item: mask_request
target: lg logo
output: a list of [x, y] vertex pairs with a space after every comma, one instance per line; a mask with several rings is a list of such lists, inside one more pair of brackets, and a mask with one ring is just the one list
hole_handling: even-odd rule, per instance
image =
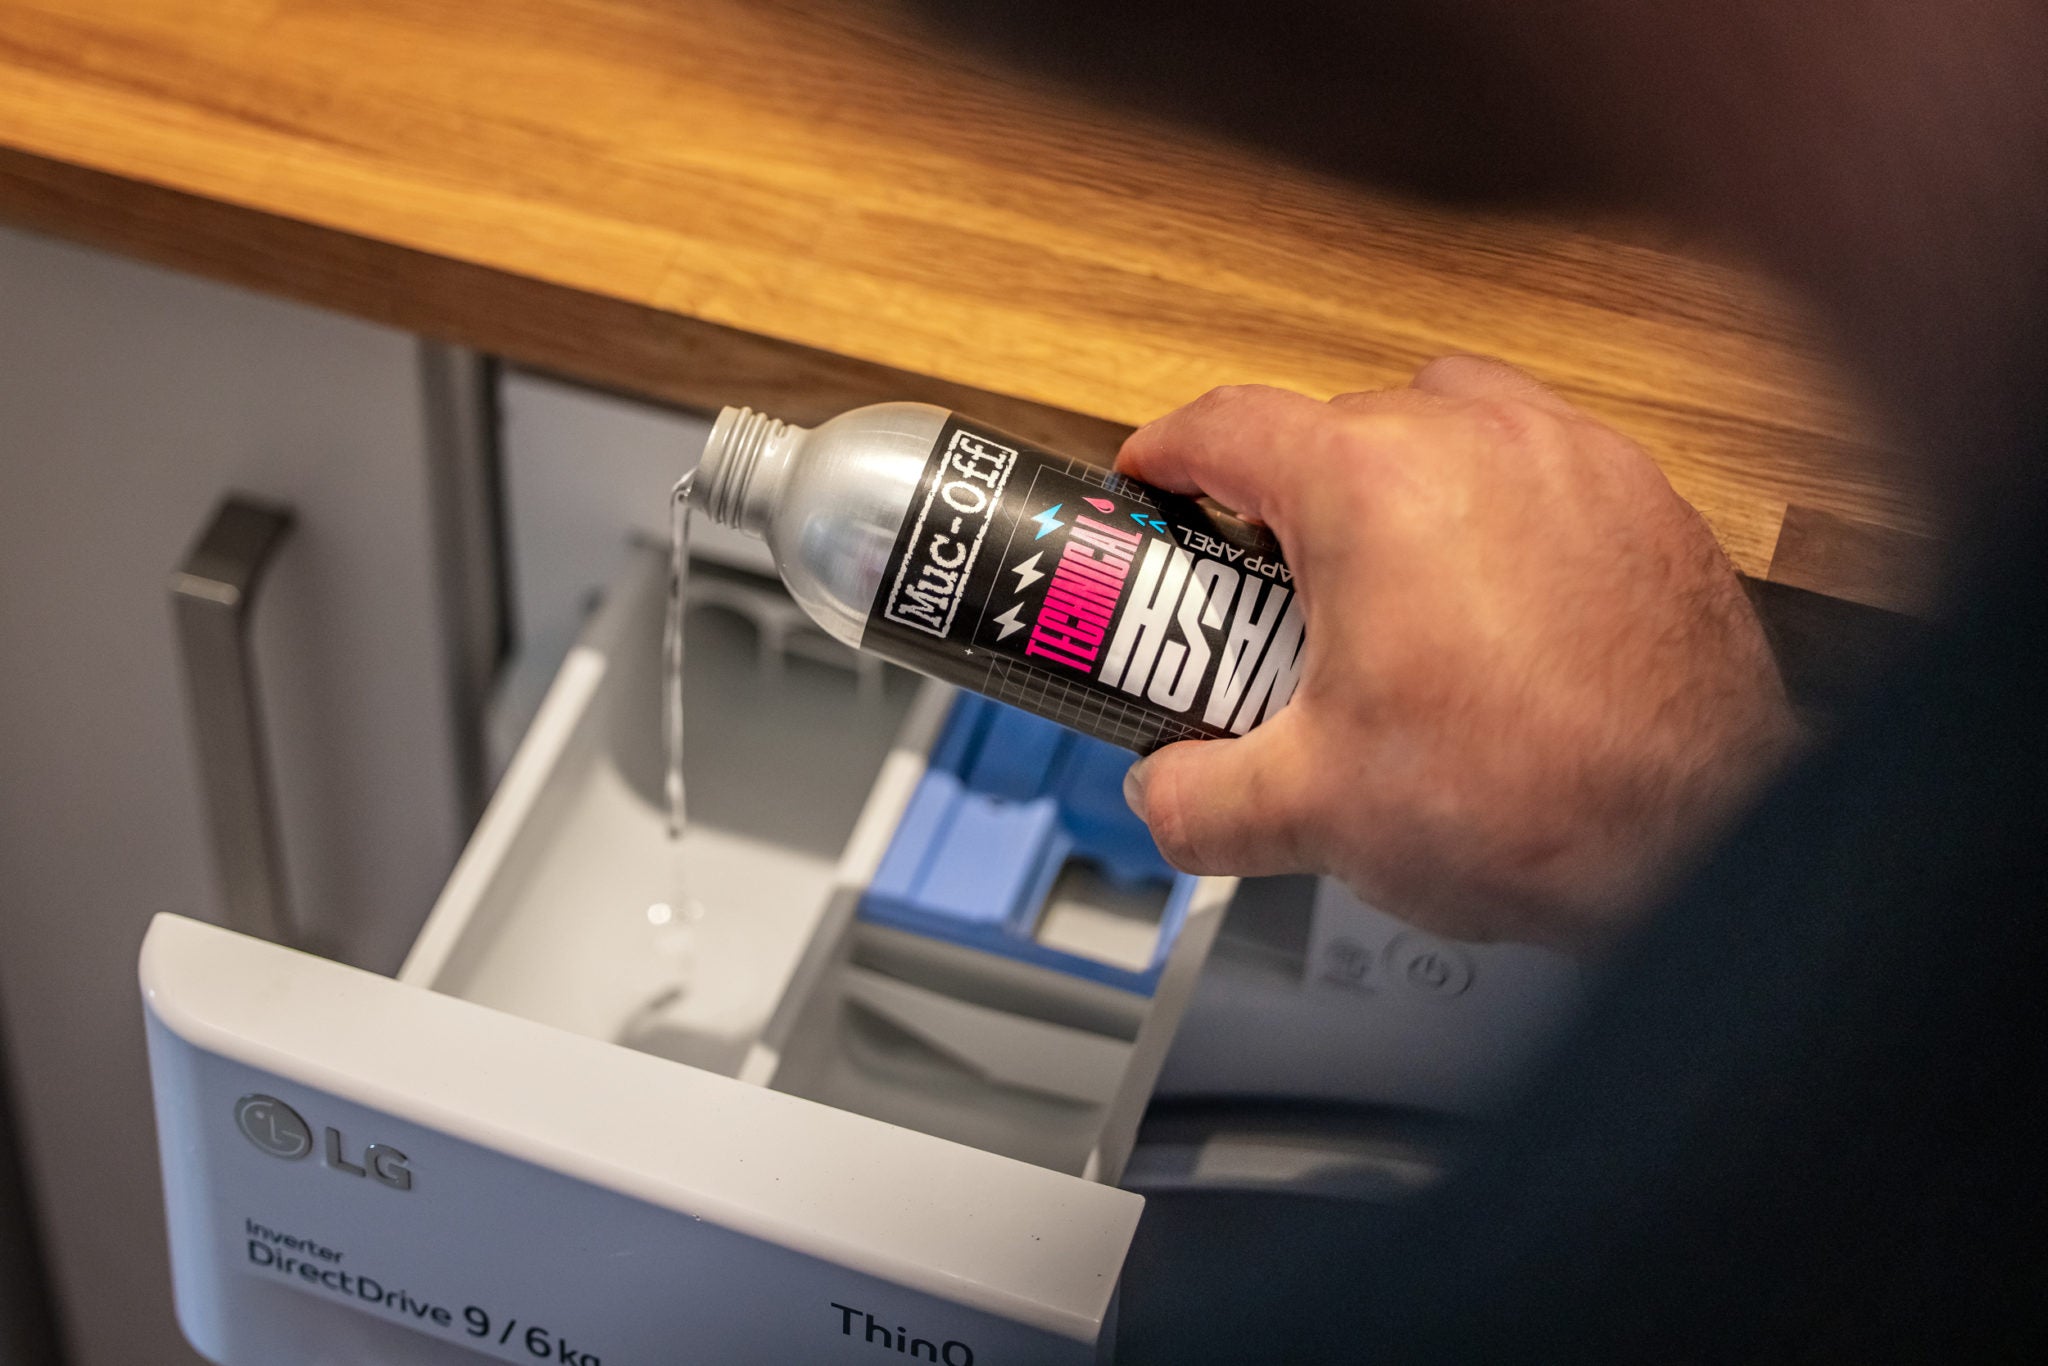
[[[299, 1160], [313, 1152], [313, 1132], [301, 1115], [278, 1098], [253, 1093], [238, 1100], [234, 1110], [237, 1127], [253, 1145], [272, 1156], [287, 1160]], [[372, 1143], [363, 1149], [360, 1164], [345, 1157], [346, 1141], [339, 1130], [331, 1126], [324, 1128], [324, 1163], [331, 1169], [355, 1177], [371, 1179], [394, 1190], [405, 1191], [412, 1189], [412, 1174], [405, 1154], [387, 1145]]]
[[235, 1108], [236, 1122], [241, 1131], [255, 1145], [271, 1155], [290, 1160], [304, 1157], [312, 1148], [311, 1134], [301, 1117], [282, 1102], [266, 1095], [252, 1094], [239, 1099]]

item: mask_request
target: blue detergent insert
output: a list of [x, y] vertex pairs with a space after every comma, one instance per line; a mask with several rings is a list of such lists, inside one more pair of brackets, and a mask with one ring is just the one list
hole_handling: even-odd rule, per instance
[[[1171, 868], [1121, 796], [1122, 779], [1134, 756], [1127, 751], [985, 698], [963, 693], [956, 701], [858, 914], [864, 920], [1056, 970], [1142, 995], [1152, 994], [1197, 882]], [[1059, 873], [1071, 858], [1087, 861], [1115, 886], [1155, 883], [1168, 888], [1157, 941], [1148, 966], [1136, 970], [1040, 944], [1036, 922]]]

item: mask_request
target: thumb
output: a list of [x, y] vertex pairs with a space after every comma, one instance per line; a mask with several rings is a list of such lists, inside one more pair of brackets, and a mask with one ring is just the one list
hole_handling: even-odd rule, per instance
[[1236, 739], [1185, 741], [1169, 745], [1132, 765], [1124, 782], [1126, 801], [1147, 825], [1166, 860], [1183, 871], [1200, 874], [1253, 875], [1306, 870], [1301, 774], [1291, 762], [1283, 714], [1250, 734]]

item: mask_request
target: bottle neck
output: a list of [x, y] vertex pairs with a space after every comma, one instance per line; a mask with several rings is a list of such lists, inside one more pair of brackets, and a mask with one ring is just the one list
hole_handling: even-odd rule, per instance
[[776, 506], [789, 459], [807, 430], [746, 408], [725, 407], [717, 416], [695, 474], [690, 501], [719, 525], [729, 527], [763, 538]]

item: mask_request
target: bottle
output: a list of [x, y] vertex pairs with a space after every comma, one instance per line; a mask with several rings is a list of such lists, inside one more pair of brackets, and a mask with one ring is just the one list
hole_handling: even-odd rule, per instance
[[721, 411], [688, 494], [693, 507], [718, 523], [764, 539], [793, 598], [824, 630], [844, 643], [1144, 754], [1179, 739], [1238, 736], [1275, 714], [1291, 697], [1303, 666], [1303, 612], [1278, 543], [1265, 528], [1084, 461], [1053, 454], [936, 406], [899, 401], [858, 408], [807, 430], [740, 407]]

